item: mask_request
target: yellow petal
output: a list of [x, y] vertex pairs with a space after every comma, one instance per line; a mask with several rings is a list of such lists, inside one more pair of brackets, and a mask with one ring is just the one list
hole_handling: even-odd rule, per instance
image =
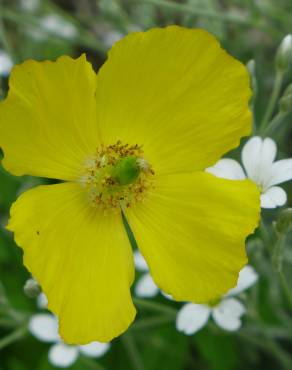
[[130, 287], [134, 277], [133, 256], [122, 222], [120, 214], [112, 214], [104, 215], [96, 209], [88, 206], [85, 192], [80, 185], [71, 183], [42, 186], [28, 191], [21, 196], [12, 207], [10, 224], [8, 228], [15, 233], [15, 239], [17, 243], [24, 250], [24, 264], [40, 284], [48, 298], [50, 310], [60, 318], [60, 332], [63, 339], [68, 343], [82, 344], [97, 340], [103, 342], [109, 341], [124, 332], [133, 320], [135, 315], [135, 309], [131, 300]]
[[110, 144], [118, 140], [143, 145], [146, 159], [152, 164], [156, 173], [190, 172], [196, 169], [203, 169], [216, 162], [223, 153], [238, 145], [241, 137], [249, 134], [251, 126], [251, 116], [248, 105], [250, 95], [249, 80], [246, 68], [222, 49], [214, 37], [204, 30], [186, 29], [175, 25], [164, 29], [153, 29], [149, 31], [130, 34], [115, 45], [110, 52], [108, 60], [98, 73], [97, 103], [99, 120], [102, 124], [101, 134], [104, 142]]
[[0, 104], [0, 143], [5, 155], [3, 162], [6, 169], [16, 175], [27, 174], [46, 177], [70, 180], [80, 176], [80, 169], [88, 156], [94, 152], [99, 140], [96, 118], [96, 109], [94, 96], [96, 85], [96, 76], [91, 66], [86, 60], [85, 55], [75, 60], [68, 57], [61, 57], [55, 62], [38, 62], [30, 60], [14, 68], [10, 80], [10, 88], [8, 98]]
[[229, 289], [236, 285], [238, 274], [247, 261], [245, 250], [245, 239], [252, 232], [258, 223], [260, 206], [259, 201], [259, 193], [255, 185], [249, 180], [236, 181], [220, 179], [204, 172], [198, 172], [193, 174], [184, 174], [164, 176], [157, 179], [156, 187], [143, 204], [138, 205], [127, 212], [128, 221], [133, 231], [140, 249], [148, 263], [153, 277], [158, 286], [167, 293], [171, 294], [176, 300], [190, 301], [199, 303], [206, 302], [223, 294]]

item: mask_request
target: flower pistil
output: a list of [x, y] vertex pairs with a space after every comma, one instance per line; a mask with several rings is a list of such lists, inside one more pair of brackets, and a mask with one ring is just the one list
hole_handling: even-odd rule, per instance
[[81, 182], [88, 188], [90, 201], [93, 206], [101, 208], [102, 210], [126, 208], [130, 207], [133, 203], [143, 200], [148, 190], [153, 187], [153, 178], [154, 172], [150, 164], [144, 159], [142, 147], [137, 144], [134, 145], [124, 144], [120, 141], [110, 146], [101, 146], [97, 148], [96, 155], [85, 163], [85, 173], [82, 177]]

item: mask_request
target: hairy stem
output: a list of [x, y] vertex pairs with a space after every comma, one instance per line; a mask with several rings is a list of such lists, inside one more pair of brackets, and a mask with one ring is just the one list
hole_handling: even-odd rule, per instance
[[260, 128], [260, 133], [263, 135], [268, 129], [270, 123], [271, 117], [274, 111], [277, 101], [279, 97], [283, 81], [283, 74], [281, 71], [277, 71], [276, 74], [273, 90], [268, 103], [266, 111], [261, 123]]

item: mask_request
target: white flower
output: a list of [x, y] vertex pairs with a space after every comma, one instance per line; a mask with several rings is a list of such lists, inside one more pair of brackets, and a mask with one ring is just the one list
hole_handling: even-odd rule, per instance
[[153, 280], [149, 272], [149, 269], [147, 264], [144, 258], [138, 250], [134, 251], [134, 256], [135, 266], [138, 271], [143, 272], [143, 274], [136, 284], [135, 289], [135, 295], [138, 297], [148, 298], [156, 296], [159, 292], [159, 289]]
[[194, 334], [206, 325], [211, 315], [217, 325], [223, 329], [229, 331], [237, 331], [241, 326], [241, 317], [246, 311], [244, 305], [237, 299], [233, 297], [247, 289], [257, 282], [258, 276], [257, 274], [251, 266], [245, 266], [240, 272], [237, 286], [229, 291], [222, 299], [212, 305], [187, 303], [181, 308], [177, 315], [176, 322], [176, 326], [177, 330], [188, 335]]
[[43, 293], [42, 293], [38, 295], [37, 300], [37, 307], [41, 309], [47, 309], [48, 304], [48, 300], [45, 294]]
[[[29, 330], [35, 337], [41, 341], [54, 343], [50, 349], [48, 355], [49, 361], [52, 365], [65, 368], [71, 366], [76, 360], [80, 353], [86, 356], [98, 358], [104, 355], [110, 347], [110, 343], [91, 342], [90, 344], [77, 346], [75, 345], [68, 345], [63, 342], [62, 341], [58, 333], [59, 330], [57, 318], [53, 315], [48, 313], [43, 313], [41, 314], [36, 314], [31, 317], [29, 324]], [[37, 306], [41, 309], [47, 309], [48, 301], [46, 294], [42, 293], [37, 296]]]
[[5, 77], [8, 76], [13, 66], [13, 62], [9, 55], [4, 51], [2, 50], [0, 50], [0, 78], [1, 76]]
[[291, 61], [292, 61], [292, 35], [288, 33], [283, 39], [277, 51], [276, 58], [276, 66], [278, 70], [282, 73], [285, 73], [287, 70]]
[[283, 50], [283, 52], [287, 52], [291, 51], [292, 47], [292, 34], [289, 34], [285, 36], [282, 41], [281, 46]]
[[40, 0], [20, 0], [20, 6], [24, 11], [31, 12], [35, 12], [40, 6]]
[[80, 354], [90, 357], [98, 358], [104, 355], [110, 349], [110, 343], [93, 342], [86, 345], [68, 345], [62, 342], [58, 333], [58, 323], [57, 319], [54, 315], [46, 313], [40, 313], [32, 316], [29, 322], [29, 330], [33, 336], [35, 336], [39, 341], [53, 343], [49, 351], [48, 357], [51, 364], [57, 367], [61, 367], [63, 368], [71, 366], [77, 359]]
[[261, 193], [261, 208], [275, 208], [284, 205], [288, 199], [286, 193], [280, 186], [274, 186], [292, 179], [292, 158], [275, 161], [277, 150], [276, 143], [270, 138], [263, 139], [259, 137], [253, 137], [247, 141], [242, 150], [242, 161], [244, 168], [244, 170], [238, 162], [232, 159], [227, 158], [219, 160], [214, 166], [206, 169], [206, 171], [218, 177], [234, 180], [239, 180], [244, 179], [247, 177], [256, 183]]
[[102, 34], [102, 39], [104, 44], [107, 48], [111, 48], [113, 45], [114, 44], [122, 38], [123, 38], [124, 35], [120, 32], [113, 30], [109, 30], [111, 31], [105, 31], [103, 35]]
[[75, 26], [60, 16], [55, 14], [48, 14], [40, 19], [40, 25], [44, 31], [60, 36], [67, 39], [73, 39], [77, 34], [77, 30]]

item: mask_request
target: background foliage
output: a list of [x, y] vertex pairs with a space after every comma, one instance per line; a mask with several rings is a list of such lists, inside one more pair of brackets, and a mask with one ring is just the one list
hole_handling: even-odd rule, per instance
[[[268, 106], [269, 98], [274, 85], [276, 50], [285, 35], [292, 32], [292, 2], [288, 0], [129, 0], [21, 0], [1, 0], [0, 5], [0, 48], [8, 53], [16, 64], [30, 57], [39, 60], [55, 58], [63, 54], [77, 56], [84, 51], [96, 69], [105, 61], [107, 50], [114, 40], [133, 30], [143, 30], [156, 26], [163, 26], [174, 23], [190, 27], [204, 27], [217, 36], [226, 50], [245, 63], [251, 59], [255, 59], [257, 91], [254, 101], [254, 115], [256, 124], [262, 120]], [[289, 229], [291, 215], [281, 209], [263, 211], [263, 222], [256, 234], [248, 242], [248, 250], [251, 263], [260, 275], [259, 283], [244, 296], [248, 310], [242, 327], [238, 332], [230, 333], [221, 330], [210, 321], [202, 331], [189, 337], [177, 332], [174, 325], [176, 312], [181, 305], [174, 302], [166, 301], [161, 295], [147, 303], [137, 301], [139, 314], [136, 322], [126, 334], [114, 341], [111, 350], [101, 359], [97, 361], [82, 357], [72, 366], [74, 370], [94, 369], [121, 370], [197, 370], [292, 369], [292, 302], [290, 293], [292, 277], [292, 250]], [[27, 320], [32, 313], [37, 311], [35, 300], [28, 298], [23, 292], [23, 286], [29, 275], [23, 266], [21, 253], [4, 227], [7, 221], [11, 204], [22, 191], [47, 180], [26, 177], [15, 178], [0, 168], [0, 370], [48, 370], [53, 368], [47, 360], [48, 345], [38, 341], [29, 334], [26, 327]], [[280, 157], [292, 157], [291, 126], [292, 115], [288, 112], [281, 122], [280, 128], [272, 134], [280, 149]], [[58, 15], [66, 24], [61, 31], [45, 25], [44, 18], [51, 14]], [[281, 93], [292, 80], [291, 66], [281, 86]], [[1, 77], [1, 98], [7, 93], [7, 77]], [[286, 183], [284, 187], [288, 194], [288, 207], [292, 200], [292, 186]], [[276, 262], [284, 260], [280, 270]], [[239, 150], [232, 155], [238, 157]]]

